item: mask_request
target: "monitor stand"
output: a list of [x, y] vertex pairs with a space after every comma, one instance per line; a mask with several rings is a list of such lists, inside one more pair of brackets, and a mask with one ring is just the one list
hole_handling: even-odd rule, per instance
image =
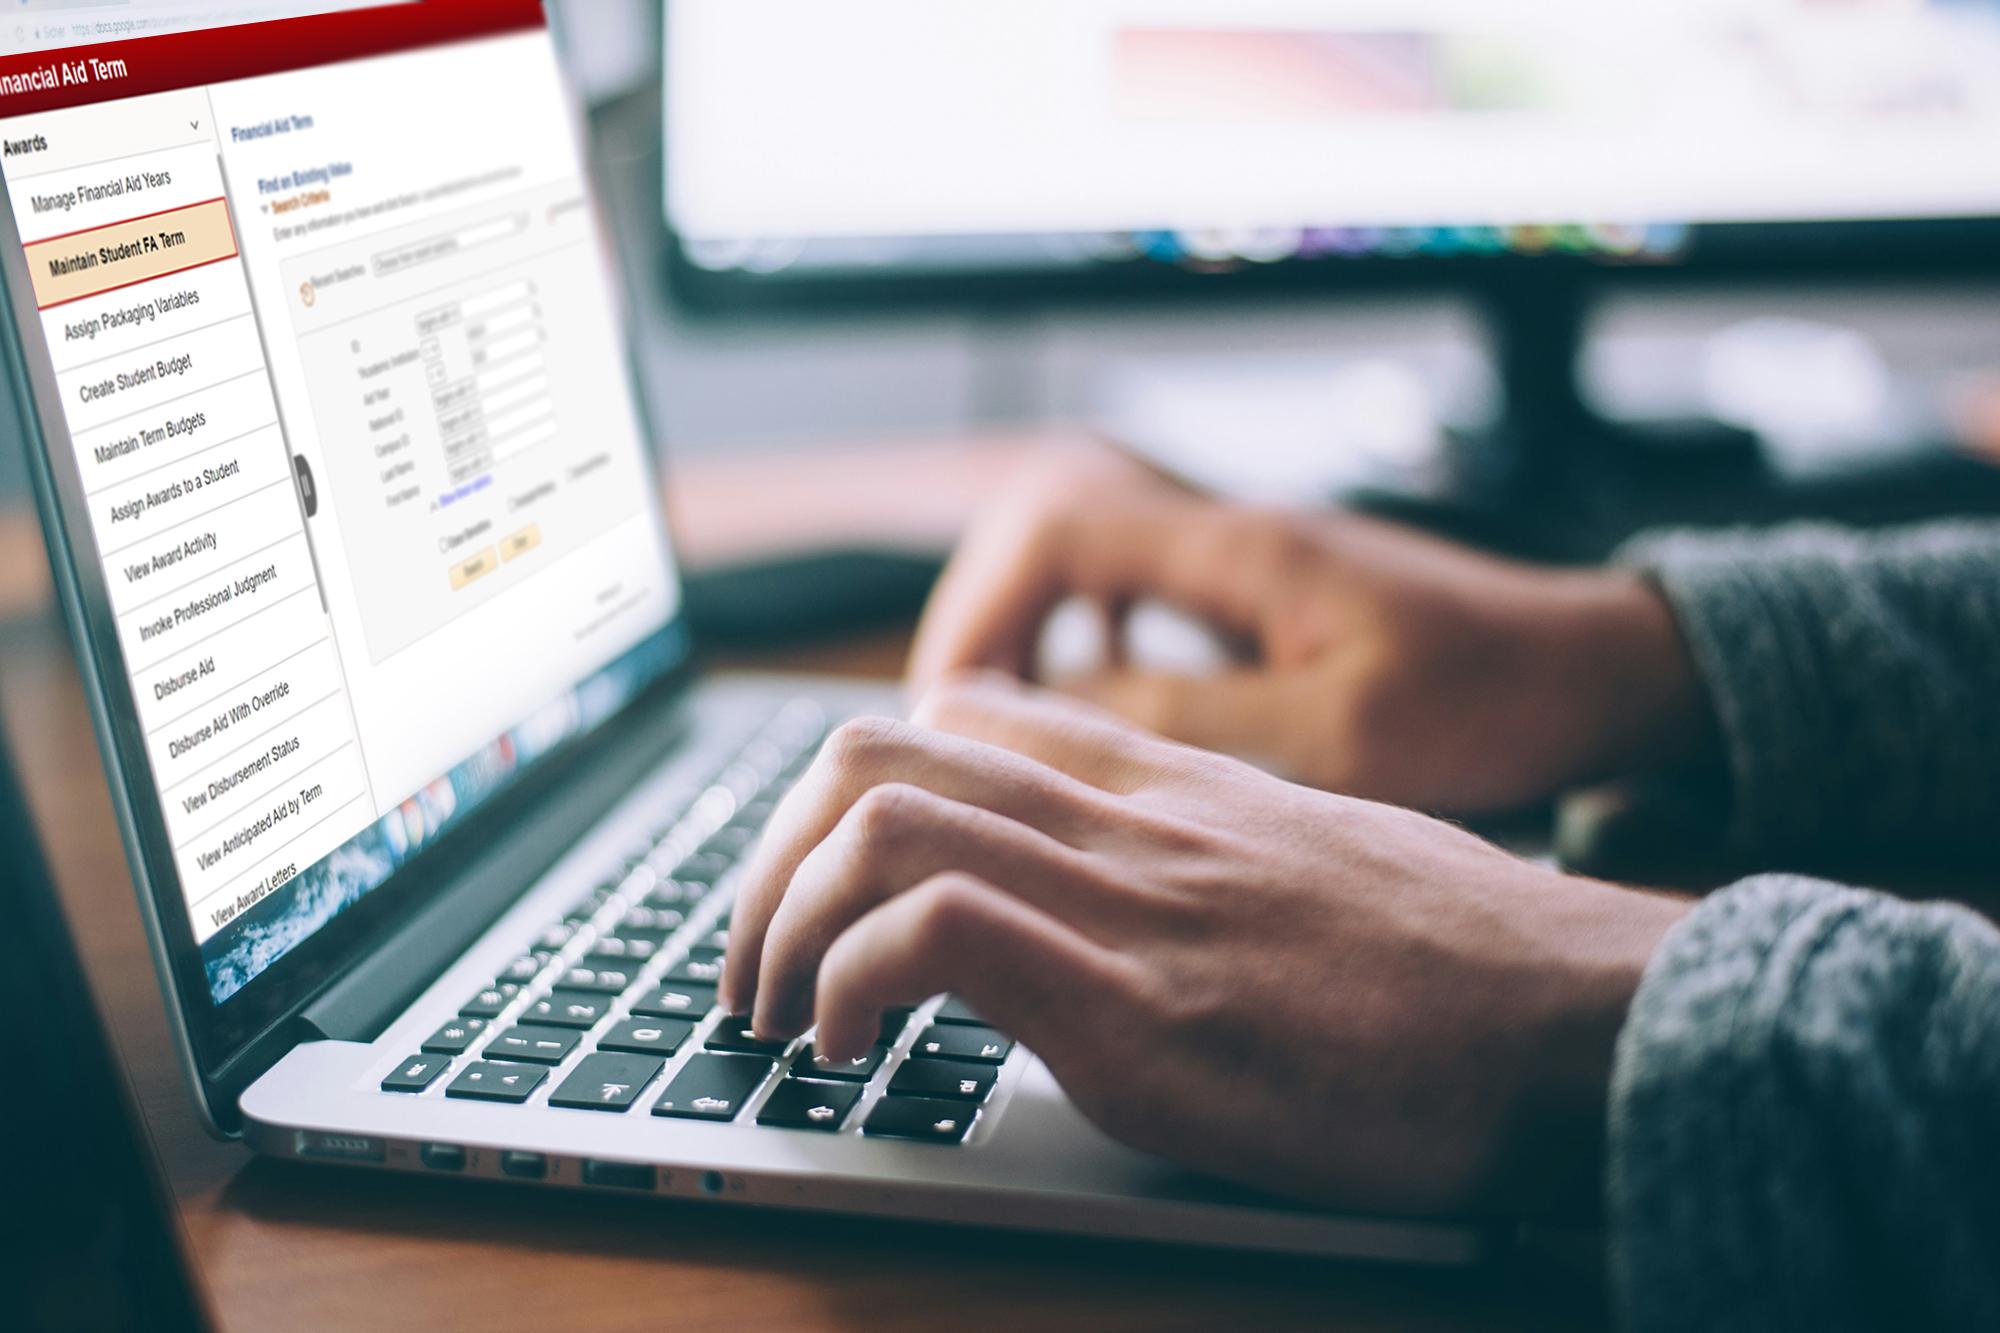
[[1481, 546], [1532, 558], [1564, 562], [1596, 561], [1633, 533], [1662, 526], [1766, 524], [1807, 517], [1871, 526], [1957, 513], [2000, 514], [2000, 469], [1937, 445], [1803, 479], [1782, 475], [1752, 432], [1712, 420], [1617, 421], [1601, 414], [1581, 389], [1580, 370], [1595, 292], [1586, 275], [1529, 269], [1486, 284], [1479, 297], [1505, 407], [1495, 427], [1452, 435], [1438, 484], [1425, 495], [1372, 490], [1345, 497], [1359, 508], [1421, 525]]

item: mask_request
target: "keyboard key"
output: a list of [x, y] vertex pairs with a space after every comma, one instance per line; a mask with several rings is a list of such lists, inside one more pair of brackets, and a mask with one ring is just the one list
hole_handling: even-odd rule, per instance
[[454, 1055], [464, 1052], [486, 1028], [488, 1021], [483, 1018], [459, 1018], [445, 1024], [422, 1043], [422, 1050], [430, 1053]]
[[609, 996], [569, 990], [556, 990], [530, 1006], [522, 1018], [533, 1023], [580, 1029], [589, 1029], [604, 1015], [611, 1001]]
[[676, 879], [664, 879], [657, 883], [645, 900], [648, 907], [660, 910], [679, 910], [700, 900], [708, 890], [708, 885], [692, 885]]
[[551, 1093], [549, 1104], [554, 1107], [620, 1112], [630, 1107], [663, 1066], [661, 1058], [641, 1055], [594, 1053], [585, 1057], [562, 1083]]
[[479, 1061], [469, 1066], [447, 1087], [447, 1097], [517, 1104], [523, 1102], [546, 1079], [548, 1072], [545, 1068], [520, 1064]]
[[688, 951], [688, 955], [668, 970], [662, 979], [667, 982], [697, 983], [712, 986], [719, 982], [723, 965], [723, 954], [721, 950], [698, 946]]
[[648, 995], [633, 1006], [632, 1012], [637, 1015], [670, 1017], [679, 1016], [698, 1018], [715, 1006], [715, 986], [682, 983], [668, 985]]
[[819, 1058], [811, 1044], [801, 1049], [792, 1066], [791, 1072], [794, 1076], [811, 1079], [828, 1079], [842, 1081], [865, 1082], [880, 1068], [889, 1051], [881, 1046], [873, 1047], [863, 1057], [828, 1063]]
[[515, 959], [501, 972], [500, 980], [515, 983], [524, 983], [532, 980], [539, 974], [546, 962], [546, 958], [530, 953]]
[[685, 913], [678, 908], [642, 905], [631, 909], [619, 923], [616, 933], [621, 936], [645, 935], [660, 944], [685, 922]]
[[752, 1034], [750, 1018], [747, 1014], [723, 1018], [709, 1035], [705, 1044], [708, 1050], [755, 1054], [775, 1057], [783, 1054], [790, 1044], [787, 1040], [772, 1041], [759, 1039]]
[[[643, 933], [625, 935], [621, 924], [621, 934], [598, 940], [582, 961], [583, 966], [593, 968], [635, 967], [652, 957], [661, 942]], [[665, 932], [659, 932], [660, 940], [665, 938]]]
[[861, 1088], [852, 1084], [810, 1081], [788, 1077], [775, 1088], [758, 1113], [757, 1124], [832, 1132], [837, 1130], [860, 1097]]
[[910, 1053], [912, 1059], [934, 1059], [961, 1060], [997, 1065], [1004, 1061], [1014, 1044], [1010, 1039], [989, 1028], [947, 1025], [933, 1025], [920, 1034]]
[[672, 1018], [645, 1018], [628, 1020], [618, 1024], [596, 1044], [599, 1050], [671, 1057], [696, 1026], [692, 1020]]
[[909, 1024], [913, 1009], [905, 1007], [886, 1010], [881, 1015], [878, 1037], [879, 1044], [893, 1047]]
[[990, 1026], [987, 1021], [973, 1010], [961, 999], [954, 996], [947, 999], [934, 1015], [933, 1022], [951, 1025], [980, 1026]]
[[976, 1113], [975, 1109], [962, 1102], [913, 1097], [885, 1097], [874, 1106], [863, 1125], [863, 1132], [869, 1136], [902, 1138], [934, 1143], [955, 1144], [961, 1142], [969, 1131]]
[[652, 1111], [656, 1115], [717, 1121], [733, 1120], [744, 1102], [774, 1067], [772, 1060], [745, 1055], [719, 1054], [694, 1054], [663, 1092]]
[[400, 1062], [382, 1081], [380, 1086], [383, 1091], [407, 1093], [417, 1093], [427, 1088], [451, 1063], [449, 1056], [434, 1054], [418, 1054]]
[[954, 1061], [925, 1059], [906, 1061], [896, 1072], [889, 1084], [889, 1094], [983, 1102], [990, 1093], [999, 1074], [996, 1066]]
[[516, 1026], [494, 1038], [483, 1051], [484, 1058], [491, 1060], [509, 1060], [551, 1065], [559, 1064], [574, 1050], [582, 1035], [578, 1030], [525, 1024]]
[[461, 1016], [490, 1019], [502, 1012], [520, 990], [519, 983], [504, 983], [492, 986], [479, 992], [460, 1009]]
[[637, 974], [633, 967], [621, 966], [601, 968], [581, 966], [568, 969], [562, 976], [560, 984], [564, 989], [606, 995], [618, 995], [631, 985]]

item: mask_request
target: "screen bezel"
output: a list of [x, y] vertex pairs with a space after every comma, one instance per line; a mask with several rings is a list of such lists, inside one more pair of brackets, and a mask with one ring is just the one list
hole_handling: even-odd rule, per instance
[[1008, 267], [913, 271], [892, 269], [764, 273], [704, 268], [691, 258], [687, 242], [660, 207], [659, 218], [667, 292], [678, 307], [702, 316], [897, 313], [1223, 302], [1258, 302], [1424, 292], [1477, 294], [1492, 287], [1516, 288], [1526, 278], [1645, 288], [1716, 286], [1739, 282], [1814, 283], [1833, 281], [1872, 283], [2000, 275], [2000, 217], [1879, 221], [1700, 224], [1692, 227], [1688, 249], [1666, 260], [1601, 259], [1572, 254], [1318, 258], [1184, 267], [1155, 260], [1134, 260], [1088, 267]]
[[[1494, 288], [1516, 290], [1525, 279], [1602, 285], [1697, 286], [1754, 280], [1783, 283], [1846, 280], [1868, 283], [2000, 275], [2000, 216], [1692, 224], [1687, 248], [1667, 259], [1643, 259], [1563, 253], [1482, 255], [1379, 255], [1182, 266], [1148, 259], [1089, 266], [1032, 266], [779, 272], [711, 269], [696, 263], [669, 210], [671, 111], [665, 79], [674, 0], [662, 0], [651, 99], [660, 127], [659, 180], [652, 182], [652, 216], [662, 253], [661, 274], [667, 296], [687, 313], [708, 318], [1023, 310], [1132, 304], [1249, 303], [1420, 292], [1480, 294]], [[1487, 225], [1492, 219], [1463, 219], [1463, 225]]]
[[[0, 331], [57, 591], [76, 648], [111, 793], [177, 1036], [213, 1122], [222, 1120], [212, 1095], [217, 1085], [240, 1086], [246, 1081], [235, 1064], [359, 958], [374, 950], [446, 883], [469, 849], [490, 840], [554, 781], [577, 754], [620, 730], [613, 723], [684, 689], [694, 667], [684, 597], [671, 618], [635, 647], [659, 641], [674, 660], [609, 718], [566, 739], [531, 763], [372, 890], [220, 1004], [215, 1004], [184, 902], [124, 661], [46, 341], [26, 333], [39, 327], [24, 255], [4, 180], [0, 180], [0, 276], [9, 314]], [[598, 224], [594, 227], [627, 353], [635, 416], [649, 446], [654, 439], [636, 366], [615, 256], [602, 253], [606, 232], [579, 105], [565, 77], [565, 110], [577, 148], [581, 187]], [[657, 450], [648, 447], [645, 462], [665, 573], [678, 582], [679, 570], [664, 512]], [[553, 45], [557, 34], [537, 3], [518, 6], [544, 22], [515, 31], [543, 31]], [[484, 11], [481, 0], [426, 0], [406, 13], [453, 4]], [[392, 23], [399, 5], [346, 12], [334, 18], [363, 14]], [[448, 40], [485, 41], [505, 34], [484, 30]], [[440, 43], [414, 40], [405, 50]], [[313, 17], [275, 21], [311, 24]]]

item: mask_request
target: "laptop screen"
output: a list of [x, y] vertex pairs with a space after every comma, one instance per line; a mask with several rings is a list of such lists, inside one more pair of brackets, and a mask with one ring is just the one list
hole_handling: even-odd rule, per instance
[[222, 1005], [551, 749], [602, 720], [684, 657], [677, 588], [574, 126], [540, 5], [528, 0], [429, 0], [419, 4], [35, 52], [0, 58], [0, 161], [20, 254], [8, 257], [17, 334], [39, 382], [40, 433], [64, 508], [68, 560], [115, 626], [115, 664], [98, 670], [144, 764], [125, 763], [130, 794], [149, 784], [211, 1000]]

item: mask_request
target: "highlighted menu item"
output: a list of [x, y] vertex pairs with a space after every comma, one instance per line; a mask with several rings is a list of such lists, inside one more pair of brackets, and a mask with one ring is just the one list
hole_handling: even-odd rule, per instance
[[52, 237], [25, 245], [38, 308], [45, 310], [238, 257], [238, 250], [225, 199], [219, 197], [80, 232]]

